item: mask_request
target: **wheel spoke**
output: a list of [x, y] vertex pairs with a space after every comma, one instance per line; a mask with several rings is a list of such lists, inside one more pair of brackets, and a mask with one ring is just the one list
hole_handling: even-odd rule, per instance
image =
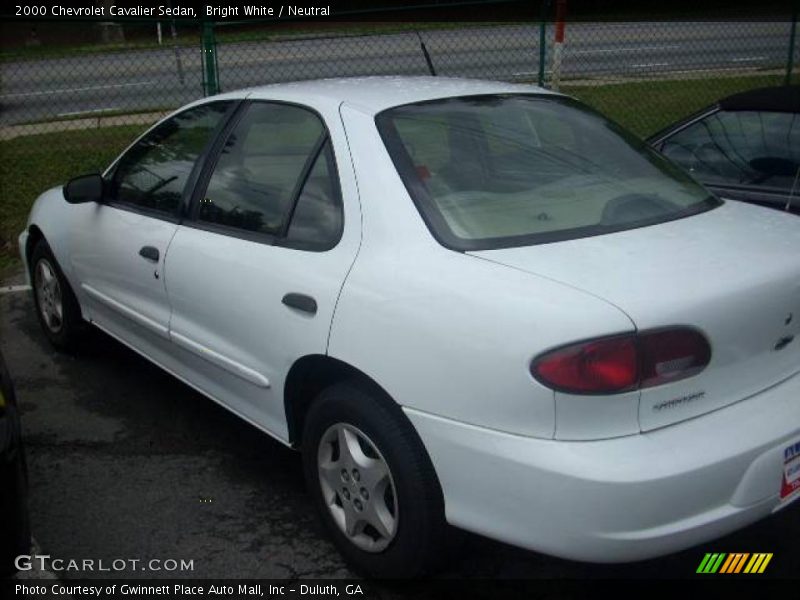
[[379, 488], [388, 480], [389, 474], [388, 468], [382, 459], [374, 459], [366, 457], [367, 465], [362, 465], [361, 473], [362, 475], [362, 484], [369, 492], [373, 496], [379, 493]]
[[353, 537], [362, 531], [364, 524], [362, 519], [360, 519], [353, 509], [345, 501], [343, 510], [345, 521], [345, 531], [349, 537]]
[[[319, 466], [320, 479], [330, 490], [334, 495], [340, 486], [340, 480], [339, 469], [336, 463], [329, 463], [324, 465]], [[329, 504], [334, 500], [331, 497]]]
[[59, 281], [54, 269], [46, 259], [41, 259], [36, 265], [34, 272], [34, 285], [36, 297], [43, 323], [51, 332], [57, 332], [63, 325], [64, 318], [63, 309], [62, 295]]
[[361, 457], [366, 458], [361, 450], [357, 435], [350, 430], [344, 427], [340, 427], [338, 431], [339, 450], [340, 454], [339, 459], [343, 467], [353, 467], [360, 464]]
[[59, 322], [61, 322], [63, 318], [63, 310], [62, 305], [60, 301], [54, 301], [53, 308], [54, 315], [56, 316]]
[[381, 537], [390, 539], [394, 534], [395, 520], [382, 498], [375, 498], [373, 502], [370, 502], [369, 506], [365, 514], [365, 518]]
[[49, 287], [53, 279], [53, 275], [51, 270], [46, 262], [42, 261], [39, 263], [39, 267], [43, 281], [43, 285], [46, 287]]
[[320, 440], [317, 455], [318, 476], [323, 497], [334, 521], [355, 546], [370, 552], [381, 552], [393, 540], [397, 532], [398, 510], [394, 485], [389, 467], [373, 442], [365, 434], [349, 424], [338, 423], [329, 427]]

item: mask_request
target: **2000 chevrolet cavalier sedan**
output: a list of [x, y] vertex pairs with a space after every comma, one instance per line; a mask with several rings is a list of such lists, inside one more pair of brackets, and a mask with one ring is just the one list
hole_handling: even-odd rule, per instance
[[308, 486], [335, 543], [353, 566], [370, 575], [405, 576], [423, 573], [440, 558], [448, 524], [537, 551], [587, 561], [625, 561], [661, 555], [722, 535], [785, 507], [800, 495], [800, 309], [800, 220], [774, 211], [716, 198], [676, 166], [597, 113], [569, 98], [530, 86], [436, 78], [371, 78], [285, 84], [224, 94], [189, 104], [148, 130], [105, 171], [48, 191], [37, 200], [18, 243], [29, 268], [38, 316], [48, 337], [58, 348], [72, 345], [89, 322], [277, 439], [302, 450]]

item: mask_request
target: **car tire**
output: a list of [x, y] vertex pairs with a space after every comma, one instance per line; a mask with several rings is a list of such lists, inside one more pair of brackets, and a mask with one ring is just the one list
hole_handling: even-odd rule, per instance
[[39, 240], [32, 251], [30, 261], [30, 276], [37, 317], [46, 336], [57, 349], [64, 351], [75, 350], [86, 329], [78, 301], [73, 291], [48, 245], [44, 240]]
[[0, 463], [0, 480], [4, 488], [0, 494], [0, 540], [3, 540], [0, 552], [0, 577], [8, 577], [17, 571], [14, 563], [17, 556], [26, 554], [30, 554], [31, 540], [29, 516], [27, 506], [27, 471], [23, 448], [21, 444], [17, 446], [14, 459], [7, 463]]
[[344, 382], [325, 389], [313, 403], [306, 417], [303, 432], [303, 464], [307, 484], [320, 517], [347, 563], [356, 571], [369, 577], [384, 578], [407, 578], [423, 575], [441, 566], [445, 556], [447, 530], [442, 492], [432, 464], [418, 435], [399, 406], [381, 392], [359, 382]]

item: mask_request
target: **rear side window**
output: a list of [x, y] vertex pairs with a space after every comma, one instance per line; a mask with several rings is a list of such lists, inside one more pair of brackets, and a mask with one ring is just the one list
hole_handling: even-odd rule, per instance
[[650, 225], [694, 214], [718, 205], [718, 201], [680, 169], [605, 118], [577, 102], [557, 97], [516, 94], [451, 98], [396, 107], [379, 114], [375, 121], [401, 178], [434, 236], [447, 247], [463, 251], [527, 245], [596, 235]]
[[205, 193], [200, 199], [197, 218], [200, 222], [251, 233], [272, 236], [278, 241], [306, 249], [325, 249], [337, 241], [341, 225], [341, 207], [337, 177], [326, 128], [316, 113], [298, 106], [263, 102], [255, 102], [249, 106], [226, 140], [210, 176]]
[[661, 149], [665, 155], [685, 168], [704, 183], [712, 184], [751, 187], [784, 192], [790, 191], [800, 166], [800, 120], [795, 113], [786, 113], [751, 111], [719, 111], [677, 132], [665, 141]]
[[110, 197], [112, 201], [133, 207], [168, 215], [174, 215], [184, 193], [190, 175], [198, 158], [202, 154], [212, 135], [230, 106], [230, 102], [216, 102], [187, 110], [164, 122], [137, 142], [119, 161], [112, 176]]
[[317, 157], [301, 190], [287, 233], [287, 241], [298, 248], [313, 250], [322, 250], [331, 247], [338, 239], [341, 233], [342, 225], [341, 201], [338, 187], [334, 158], [329, 139]]

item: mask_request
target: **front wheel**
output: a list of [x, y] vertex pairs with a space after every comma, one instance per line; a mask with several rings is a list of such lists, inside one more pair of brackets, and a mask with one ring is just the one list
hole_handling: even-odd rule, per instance
[[442, 560], [446, 529], [442, 493], [432, 465], [419, 437], [400, 408], [381, 394], [357, 383], [341, 383], [323, 391], [311, 407], [306, 419], [303, 437], [303, 462], [307, 484], [323, 522], [341, 553], [354, 569], [371, 577], [400, 578], [419, 576], [431, 570]]
[[48, 245], [44, 240], [40, 240], [32, 250], [30, 264], [34, 299], [38, 319], [44, 332], [52, 344], [60, 350], [74, 350], [84, 333], [85, 327], [78, 301]]

